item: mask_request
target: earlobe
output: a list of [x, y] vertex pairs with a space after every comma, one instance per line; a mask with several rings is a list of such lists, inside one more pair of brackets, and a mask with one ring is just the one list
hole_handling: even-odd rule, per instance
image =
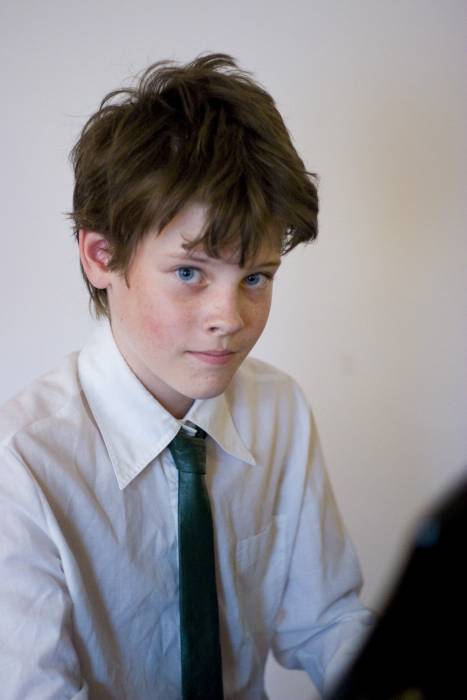
[[111, 273], [107, 267], [111, 257], [109, 243], [103, 235], [96, 232], [89, 231], [82, 228], [79, 232], [79, 243], [80, 257], [83, 269], [90, 283], [97, 289], [104, 289], [108, 287]]

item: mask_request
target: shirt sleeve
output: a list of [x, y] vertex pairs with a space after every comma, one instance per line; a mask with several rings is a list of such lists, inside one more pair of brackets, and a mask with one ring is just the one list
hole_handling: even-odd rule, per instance
[[87, 687], [80, 677], [79, 663], [72, 641], [71, 601], [67, 588], [59, 554], [50, 534], [53, 516], [41, 490], [24, 464], [11, 451], [1, 448], [0, 454], [0, 674], [3, 697], [9, 700], [89, 700]]
[[306, 465], [296, 470], [292, 464], [288, 465], [296, 480], [298, 518], [292, 518], [291, 551], [287, 581], [280, 610], [277, 617], [272, 647], [275, 658], [283, 667], [306, 670], [319, 691], [327, 693], [349, 665], [366, 637], [374, 620], [372, 615], [359, 600], [362, 578], [356, 554], [339, 514], [324, 464], [318, 437], [309, 409], [305, 419], [302, 412], [301, 418], [297, 423], [301, 438], [301, 449], [306, 458]]

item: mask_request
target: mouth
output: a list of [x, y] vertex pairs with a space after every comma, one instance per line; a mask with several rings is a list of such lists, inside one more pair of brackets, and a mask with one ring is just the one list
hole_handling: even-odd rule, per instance
[[236, 353], [233, 351], [224, 350], [220, 351], [216, 350], [209, 350], [205, 351], [189, 351], [190, 355], [208, 364], [215, 365], [224, 365], [229, 363]]

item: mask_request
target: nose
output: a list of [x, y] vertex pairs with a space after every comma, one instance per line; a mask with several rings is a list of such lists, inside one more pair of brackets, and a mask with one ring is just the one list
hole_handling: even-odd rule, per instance
[[242, 329], [245, 325], [244, 316], [242, 312], [240, 295], [238, 290], [229, 290], [225, 289], [217, 292], [215, 297], [209, 302], [206, 308], [205, 327], [208, 332], [213, 335], [222, 336], [233, 335]]

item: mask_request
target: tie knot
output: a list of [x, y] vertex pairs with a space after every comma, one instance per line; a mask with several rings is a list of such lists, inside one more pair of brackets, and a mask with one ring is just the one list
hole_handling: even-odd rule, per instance
[[200, 428], [195, 436], [190, 436], [181, 429], [179, 432], [168, 446], [177, 468], [180, 472], [184, 472], [200, 474], [205, 474], [206, 470], [206, 452], [205, 433]]

